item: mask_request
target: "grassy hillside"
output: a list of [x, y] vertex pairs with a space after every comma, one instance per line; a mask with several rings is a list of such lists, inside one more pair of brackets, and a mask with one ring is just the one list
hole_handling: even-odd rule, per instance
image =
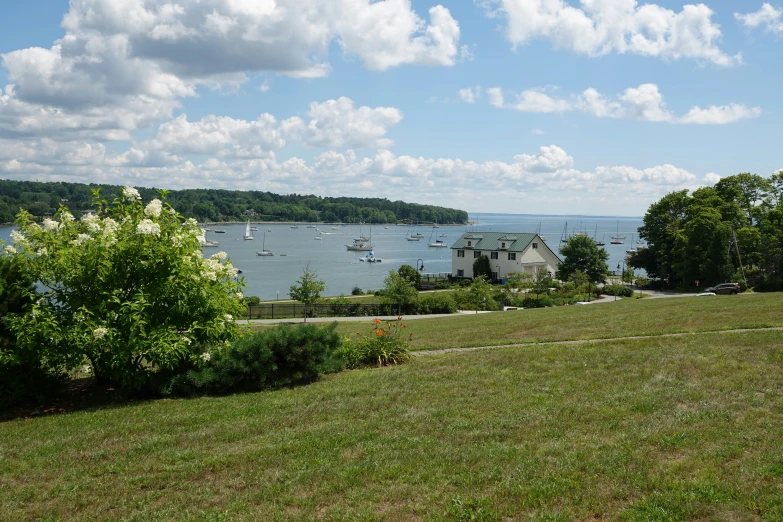
[[[668, 333], [710, 331], [738, 328], [754, 328], [783, 325], [783, 298], [780, 293], [733, 296], [667, 298], [663, 299], [623, 300], [614, 303], [525, 310], [500, 313], [417, 320], [408, 325], [413, 335], [412, 344], [413, 350], [430, 350], [457, 347], [481, 346], [583, 339], [597, 339]], [[365, 326], [354, 321], [340, 324], [339, 331], [349, 335], [358, 331], [366, 332]]]
[[[593, 342], [579, 345], [541, 345], [423, 357], [403, 367], [343, 372], [309, 386], [274, 392], [188, 400], [161, 400], [0, 424], [0, 511], [7, 520], [106, 519], [145, 520], [471, 520], [468, 515], [479, 513], [477, 520], [783, 520], [783, 335], [778, 330], [736, 333], [718, 332], [678, 337]], [[547, 322], [526, 323], [538, 313], [561, 326], [539, 334], [560, 337], [598, 335], [591, 322], [625, 314], [613, 331], [623, 335], [679, 328], [716, 329], [742, 325], [778, 324], [781, 313], [780, 295], [714, 299], [682, 299], [584, 307], [478, 316], [471, 325], [491, 332], [510, 321], [527, 330], [503, 330], [506, 341]], [[671, 317], [653, 320], [650, 311], [671, 310]], [[424, 321], [409, 324], [415, 333]]]

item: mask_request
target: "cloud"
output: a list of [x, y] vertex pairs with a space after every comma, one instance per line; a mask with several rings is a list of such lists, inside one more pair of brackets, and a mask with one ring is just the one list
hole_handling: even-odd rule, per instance
[[706, 185], [714, 185], [719, 181], [723, 178], [722, 177], [714, 172], [709, 172], [711, 173], [708, 173], [704, 176], [703, 180]]
[[[247, 1], [205, 0], [197, 2], [176, 2], [172, 0], [73, 0], [61, 24], [66, 33], [49, 48], [31, 47], [0, 54], [10, 85], [0, 95], [0, 136], [45, 136], [67, 140], [66, 135], [107, 140], [129, 140], [132, 131], [171, 118], [183, 99], [197, 96], [199, 87], [230, 91], [244, 84], [249, 73], [274, 72], [300, 78], [316, 78], [330, 73], [329, 50], [338, 46], [346, 57], [359, 60], [366, 68], [381, 71], [403, 65], [452, 66], [470, 50], [459, 48], [460, 27], [447, 8], [437, 5], [428, 10], [428, 23], [412, 10], [410, 0], [309, 0]], [[270, 85], [264, 81], [259, 90], [265, 93]]]
[[744, 14], [734, 13], [735, 18], [747, 28], [755, 28], [762, 27], [766, 30], [777, 33], [783, 34], [783, 11], [774, 7], [768, 3], [764, 3], [758, 11], [751, 13]]
[[722, 35], [720, 26], [712, 21], [713, 11], [704, 4], [685, 5], [679, 13], [655, 4], [639, 5], [636, 0], [580, 0], [581, 8], [575, 8], [563, 0], [481, 0], [478, 4], [484, 7], [489, 16], [505, 19], [505, 36], [515, 49], [536, 39], [549, 40], [554, 47], [594, 57], [613, 53], [641, 55], [673, 60], [694, 59], [728, 67], [742, 62], [741, 55], [729, 56], [718, 47]]
[[542, 135], [546, 134], [546, 131], [536, 128], [531, 131], [531, 134], [536, 135]]
[[697, 106], [693, 108], [679, 120], [682, 123], [700, 124], [704, 125], [729, 123], [745, 119], [750, 119], [758, 117], [761, 113], [760, 107], [749, 108], [743, 105], [737, 104], [729, 104], [731, 105], [713, 106], [703, 109]]
[[621, 185], [623, 196], [636, 205], [647, 205], [672, 190], [697, 187], [700, 183], [694, 174], [671, 165], [661, 165], [641, 169], [629, 166], [599, 166], [590, 171], [577, 170], [573, 157], [556, 145], [542, 146], [535, 152], [518, 154], [509, 161], [498, 160], [479, 162], [458, 158], [429, 158], [395, 154], [384, 148], [362, 158], [353, 150], [342, 151], [326, 150], [309, 161], [296, 156], [280, 162], [274, 154], [255, 158], [208, 158], [198, 164], [188, 160], [160, 165], [146, 164], [145, 153], [132, 149], [120, 155], [113, 155], [104, 150], [75, 147], [68, 148], [68, 160], [59, 161], [56, 168], [39, 162], [41, 155], [33, 153], [17, 159], [0, 156], [0, 173], [11, 179], [26, 179], [33, 173], [42, 180], [125, 183], [131, 178], [134, 184], [172, 188], [210, 187], [251, 190], [267, 190], [280, 193], [309, 192], [325, 195], [366, 196], [368, 190], [381, 194], [406, 193], [415, 201], [417, 193], [432, 203], [474, 208], [478, 202], [494, 202], [487, 208], [498, 208], [497, 194], [503, 192], [503, 209], [510, 212], [520, 200], [530, 201], [536, 211], [546, 211], [551, 198], [574, 198], [587, 210]]
[[547, 93], [545, 89], [529, 89], [514, 94], [515, 101], [506, 103], [502, 89], [494, 87], [486, 89], [490, 104], [494, 107], [514, 110], [527, 113], [560, 113], [572, 111], [578, 111], [601, 118], [630, 119], [654, 122], [666, 122], [676, 124], [685, 124], [720, 125], [758, 117], [761, 113], [761, 108], [757, 107], [750, 108], [741, 104], [710, 106], [704, 109], [696, 106], [683, 116], [678, 117], [667, 108], [666, 103], [657, 85], [648, 83], [634, 88], [628, 88], [614, 99], [610, 99], [591, 87], [581, 93], [567, 98], [558, 98]]
[[469, 87], [458, 90], [458, 97], [461, 102], [467, 103], [471, 104], [476, 102], [480, 98], [481, 94], [481, 87]]

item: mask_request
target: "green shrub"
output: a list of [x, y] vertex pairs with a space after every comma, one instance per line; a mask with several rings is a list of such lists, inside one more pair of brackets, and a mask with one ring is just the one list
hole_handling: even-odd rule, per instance
[[536, 308], [551, 307], [556, 305], [550, 296], [542, 295], [538, 298], [532, 297], [525, 298], [521, 303], [522, 308]]
[[632, 297], [634, 293], [633, 289], [630, 286], [615, 284], [604, 285], [603, 293], [610, 296], [627, 297]]
[[21, 346], [16, 342], [16, 336], [8, 327], [7, 320], [9, 316], [22, 315], [28, 312], [37, 294], [33, 288], [34, 278], [24, 271], [24, 267], [15, 258], [0, 255], [0, 411], [25, 401], [42, 402], [58, 392], [65, 379], [63, 372], [47, 366], [40, 352], [33, 347]]
[[263, 390], [305, 384], [317, 380], [322, 373], [339, 369], [335, 367], [341, 338], [336, 332], [337, 323], [323, 328], [312, 325], [297, 325], [283, 324], [274, 329], [265, 330], [239, 339], [229, 347], [202, 355], [204, 361], [201, 366], [174, 377], [165, 393], [180, 395], [204, 394], [208, 393], [221, 394]]
[[395, 321], [386, 321], [386, 327], [381, 326], [382, 321], [376, 318], [373, 322], [373, 330], [367, 336], [358, 331], [353, 338], [345, 336], [341, 350], [341, 354], [348, 368], [357, 368], [369, 366], [384, 366], [404, 363], [410, 360], [411, 356], [409, 346], [410, 335], [405, 335], [402, 330], [408, 327], [399, 318]]
[[456, 313], [458, 309], [455, 301], [452, 295], [447, 293], [433, 293], [419, 298], [415, 304], [415, 313], [420, 314], [443, 314]]
[[352, 289], [352, 290], [351, 294], [355, 296], [364, 295], [364, 292], [360, 287], [356, 286]]
[[246, 296], [242, 298], [242, 303], [246, 306], [251, 306], [258, 305], [261, 303], [261, 299], [257, 296]]

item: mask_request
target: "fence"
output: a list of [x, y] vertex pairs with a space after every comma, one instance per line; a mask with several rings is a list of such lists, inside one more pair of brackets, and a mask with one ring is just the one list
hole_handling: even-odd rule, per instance
[[382, 304], [370, 304], [350, 303], [346, 304], [334, 303], [321, 303], [309, 306], [299, 303], [266, 303], [248, 306], [248, 319], [278, 319], [296, 317], [304, 317], [305, 313], [310, 317], [350, 317], [373, 316], [391, 316], [400, 313], [407, 315], [414, 313], [414, 305], [406, 305]]

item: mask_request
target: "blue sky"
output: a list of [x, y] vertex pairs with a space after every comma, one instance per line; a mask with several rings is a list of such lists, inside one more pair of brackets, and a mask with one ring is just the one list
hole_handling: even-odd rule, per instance
[[161, 0], [49, 0], [0, 3], [0, 178], [114, 183], [171, 188], [206, 187], [357, 196], [378, 196], [459, 207], [474, 212], [643, 215], [648, 205], [670, 191], [713, 184], [721, 177], [747, 171], [767, 176], [783, 167], [778, 154], [781, 126], [779, 53], [783, 44], [783, 7], [771, 3], [716, 0], [696, 5], [664, 0], [647, 4], [630, 0], [479, 0], [471, 1], [345, 0], [204, 0], [197, 2]]

